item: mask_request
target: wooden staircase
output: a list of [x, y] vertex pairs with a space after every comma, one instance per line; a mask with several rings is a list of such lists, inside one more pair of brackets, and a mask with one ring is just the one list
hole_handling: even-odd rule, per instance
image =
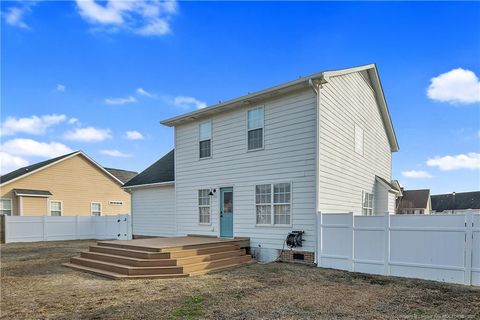
[[70, 262], [62, 265], [78, 270], [114, 279], [157, 278], [170, 278], [185, 277], [217, 271], [252, 263], [253, 261], [250, 255], [246, 255], [245, 248], [245, 240], [235, 241], [228, 241], [190, 244], [192, 245], [173, 246], [162, 248], [132, 244], [119, 241], [113, 241], [97, 242], [97, 245], [90, 246], [88, 250], [81, 252], [79, 256], [71, 258]]

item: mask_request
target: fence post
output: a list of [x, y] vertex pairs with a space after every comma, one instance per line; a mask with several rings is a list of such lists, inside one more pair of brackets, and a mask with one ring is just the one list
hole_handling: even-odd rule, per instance
[[350, 261], [351, 265], [350, 267], [350, 271], [354, 272], [355, 270], [354, 265], [355, 247], [355, 242], [354, 225], [355, 227], [354, 220], [355, 220], [353, 212], [350, 212], [351, 219], [349, 225], [351, 237], [352, 237], [351, 242], [351, 253]]
[[465, 260], [464, 258], [465, 263], [464, 270], [465, 270], [464, 283], [466, 285], [471, 285], [472, 263], [473, 243], [473, 213], [470, 211], [465, 214], [465, 242], [466, 240], [465, 247]]
[[46, 231], [46, 217], [48, 216], [44, 215], [42, 217], [42, 237], [43, 241], [46, 241], [47, 240]]
[[79, 218], [79, 217], [77, 214], [75, 217], [75, 239], [78, 240], [78, 231], [79, 225], [78, 227], [79, 221], [78, 222]]
[[389, 263], [390, 255], [390, 215], [388, 211], [384, 213], [384, 274], [389, 276], [390, 272], [390, 267]]
[[323, 213], [320, 211], [319, 210], [317, 219], [318, 221], [318, 226], [317, 231], [318, 237], [317, 242], [318, 240], [317, 247], [318, 248], [317, 251], [318, 256], [317, 259], [317, 266], [320, 267], [322, 266], [322, 262], [323, 244], [322, 232], [323, 224]]
[[8, 227], [10, 216], [5, 215], [4, 218], [4, 243], [8, 243], [9, 241], [9, 227]]

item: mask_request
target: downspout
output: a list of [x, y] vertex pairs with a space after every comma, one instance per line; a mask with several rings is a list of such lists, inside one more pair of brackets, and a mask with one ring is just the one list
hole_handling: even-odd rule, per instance
[[316, 166], [315, 173], [315, 214], [314, 212], [315, 220], [315, 244], [314, 259], [314, 263], [318, 265], [319, 242], [318, 238], [320, 225], [319, 224], [318, 214], [319, 210], [319, 148], [320, 126], [320, 118], [321, 94], [322, 84], [326, 83], [325, 79], [322, 77], [318, 79], [309, 79], [308, 83], [311, 87], [315, 93], [317, 97], [316, 102], [316, 127], [315, 162]]

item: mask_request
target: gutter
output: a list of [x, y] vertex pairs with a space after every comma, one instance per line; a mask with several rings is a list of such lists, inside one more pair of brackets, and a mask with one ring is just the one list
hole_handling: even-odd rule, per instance
[[146, 187], [145, 188], [149, 187], [162, 186], [164, 186], [175, 185], [175, 181], [166, 181], [168, 182], [164, 182], [145, 184], [135, 185], [127, 186], [123, 186], [120, 188], [125, 189], [134, 189]]

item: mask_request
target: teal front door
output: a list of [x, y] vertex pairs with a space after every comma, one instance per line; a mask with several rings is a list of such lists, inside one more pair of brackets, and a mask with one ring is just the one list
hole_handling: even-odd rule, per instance
[[233, 188], [221, 188], [220, 191], [220, 236], [222, 237], [233, 238]]

